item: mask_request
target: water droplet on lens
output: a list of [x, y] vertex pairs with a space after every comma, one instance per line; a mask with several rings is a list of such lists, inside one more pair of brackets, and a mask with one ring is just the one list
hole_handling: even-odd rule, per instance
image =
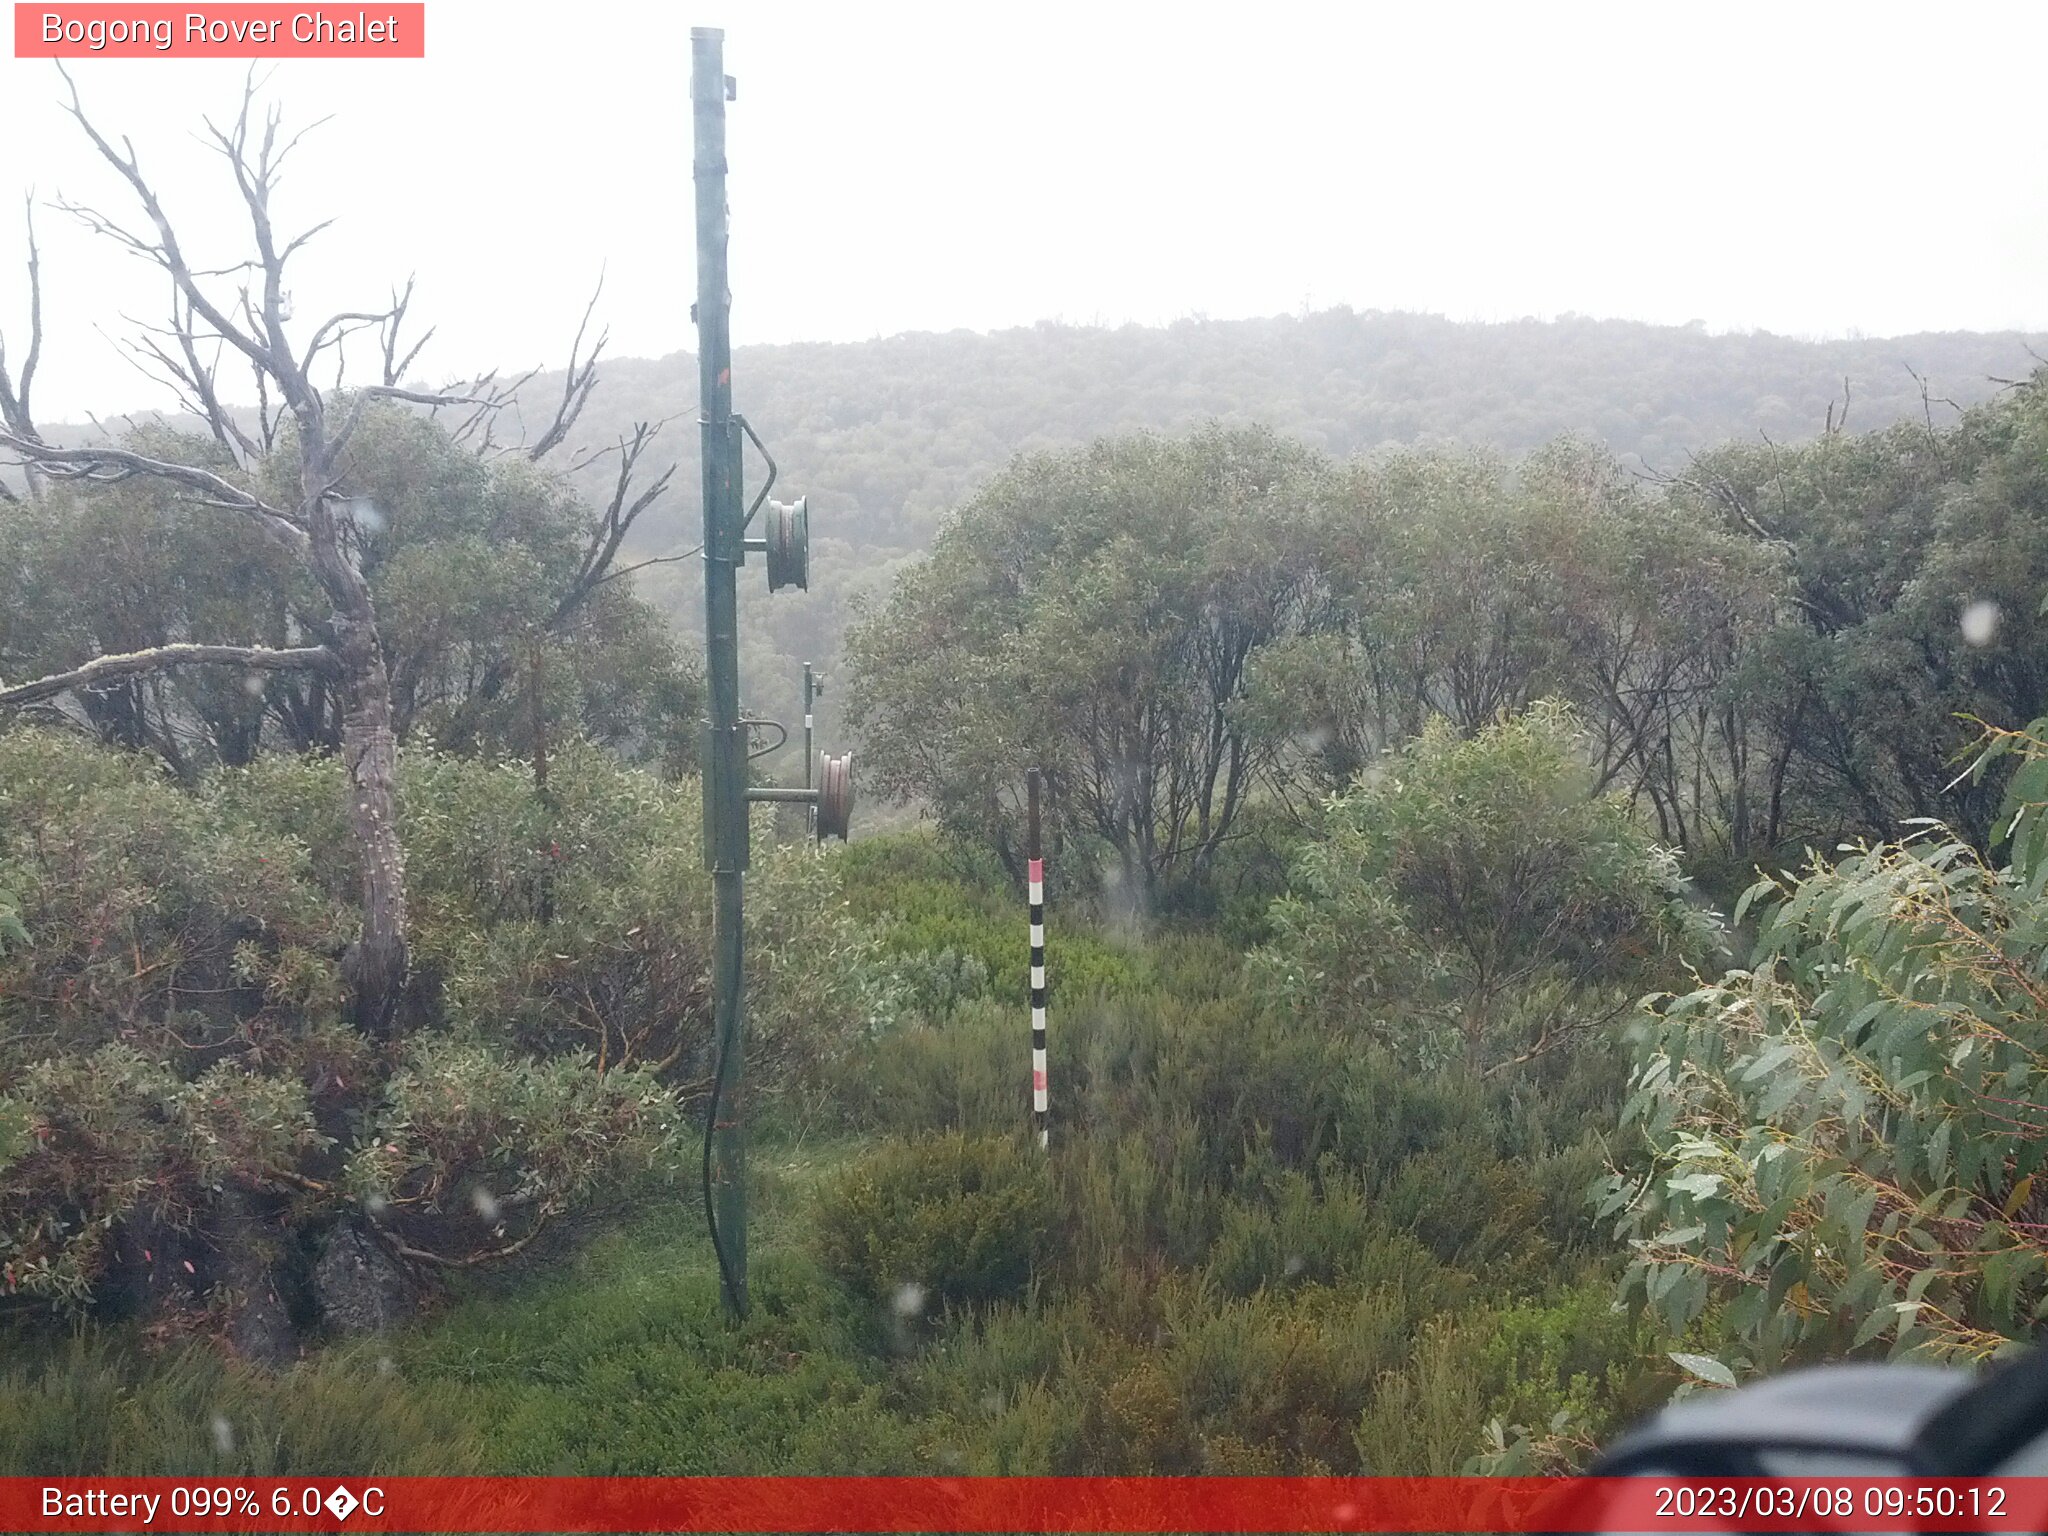
[[1961, 632], [1966, 643], [1976, 647], [1988, 646], [1996, 636], [2001, 617], [2000, 605], [1988, 599], [1980, 599], [1969, 604], [1962, 613], [1960, 623]]
[[897, 1288], [892, 1299], [893, 1310], [900, 1317], [907, 1318], [916, 1316], [924, 1310], [927, 1292], [923, 1286], [915, 1282], [907, 1282]]

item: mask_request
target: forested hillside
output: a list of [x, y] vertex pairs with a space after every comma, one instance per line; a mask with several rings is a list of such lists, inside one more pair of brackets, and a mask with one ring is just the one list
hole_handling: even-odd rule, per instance
[[[1459, 323], [1436, 316], [1337, 309], [1298, 316], [1109, 329], [1050, 323], [992, 334], [912, 334], [842, 345], [740, 346], [735, 357], [736, 402], [763, 435], [782, 471], [775, 494], [809, 493], [817, 548], [810, 593], [774, 601], [745, 588], [750, 686], [762, 704], [787, 712], [802, 660], [834, 661], [855, 594], [878, 590], [908, 555], [926, 548], [943, 518], [1016, 454], [1139, 429], [1184, 430], [1208, 422], [1259, 423], [1339, 459], [1386, 446], [1468, 445], [1517, 457], [1567, 432], [1606, 446], [1626, 469], [1660, 475], [1684, 470], [1689, 454], [1726, 442], [1799, 442], [1843, 420], [1854, 430], [1931, 416], [1937, 426], [2029, 371], [2048, 338], [2006, 332], [1827, 341], [1578, 318], [1497, 324]], [[694, 358], [609, 360], [569, 450], [600, 449], [634, 421], [673, 418], [661, 448], [684, 459], [681, 485], [695, 485]], [[635, 535], [648, 554], [695, 545], [695, 502], [686, 492], [651, 512]], [[644, 591], [687, 622], [700, 597], [695, 565], [647, 571]], [[560, 374], [534, 379], [527, 397], [545, 403], [561, 393]]]
[[[763, 433], [793, 486], [813, 493], [828, 532], [864, 549], [921, 549], [944, 514], [1014, 454], [1140, 429], [1181, 430], [1211, 420], [1260, 423], [1340, 459], [1386, 445], [1465, 444], [1518, 456], [1566, 432], [1599, 441], [1631, 469], [1676, 472], [1691, 452], [1725, 441], [1810, 438], [1841, 413], [1847, 380], [1849, 426], [1869, 429], [1922, 413], [1921, 376], [1939, 423], [2029, 371], [2048, 336], [1959, 333], [1821, 342], [1572, 317], [1552, 322], [1460, 323], [1438, 316], [1339, 309], [1294, 316], [1109, 329], [1053, 323], [993, 333], [910, 334], [852, 343], [738, 347], [735, 358], [736, 402]], [[697, 389], [694, 357], [679, 353], [659, 360], [610, 360], [581, 428], [592, 444], [609, 441], [632, 419], [689, 418]], [[559, 392], [559, 376], [541, 375], [531, 387], [540, 399]]]
[[[1466, 446], [1516, 458], [1566, 433], [1605, 446], [1624, 470], [1656, 477], [1683, 472], [1692, 454], [1724, 443], [1800, 443], [1830, 426], [1870, 429], [1909, 419], [1946, 427], [1962, 408], [2029, 374], [2048, 337], [2003, 331], [1824, 341], [1571, 317], [1553, 322], [1462, 323], [1431, 315], [1333, 310], [1291, 316], [1112, 329], [1052, 323], [993, 333], [908, 334], [857, 343], [741, 346], [735, 356], [736, 400], [778, 460], [777, 496], [809, 495], [815, 548], [809, 592], [767, 596], [742, 583], [746, 679], [752, 704], [785, 717], [793, 712], [802, 661], [834, 667], [855, 606], [928, 546], [945, 517], [1020, 452], [1070, 446], [1133, 430], [1181, 431], [1212, 421], [1266, 426], [1338, 460], [1385, 447]], [[600, 499], [616, 462], [605, 453], [638, 423], [665, 423], [646, 451], [646, 463], [679, 464], [673, 491], [635, 522], [626, 549], [637, 560], [685, 553], [696, 546], [696, 359], [683, 352], [659, 359], [608, 358], [556, 461], [592, 461], [579, 478]], [[698, 628], [700, 567], [687, 559], [640, 570], [639, 588], [688, 635]], [[538, 373], [519, 390], [519, 414], [537, 434], [565, 392], [564, 373]], [[836, 731], [846, 696], [828, 689], [819, 717]], [[749, 484], [758, 487], [764, 467], [750, 456]]]

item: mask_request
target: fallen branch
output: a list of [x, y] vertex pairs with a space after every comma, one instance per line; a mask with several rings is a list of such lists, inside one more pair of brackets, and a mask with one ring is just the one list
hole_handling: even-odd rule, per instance
[[50, 675], [9, 688], [0, 685], [0, 706], [15, 706], [39, 702], [75, 688], [89, 687], [117, 678], [149, 673], [184, 664], [219, 664], [269, 671], [315, 671], [338, 675], [335, 658], [327, 648], [318, 646], [286, 649], [189, 643], [176, 643], [140, 651], [102, 655], [70, 671]]

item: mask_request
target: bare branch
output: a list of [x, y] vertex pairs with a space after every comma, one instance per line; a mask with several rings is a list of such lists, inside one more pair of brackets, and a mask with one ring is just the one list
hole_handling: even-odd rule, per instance
[[[75, 83], [60, 63], [59, 69], [71, 94], [67, 109], [105, 160], [129, 183], [158, 233], [154, 246], [87, 209], [64, 204], [92, 227], [166, 268], [190, 305], [222, 339], [245, 354], [257, 368], [267, 370], [283, 384], [286, 377], [268, 346], [236, 324], [203, 292], [155, 192], [141, 172], [131, 141], [123, 138], [123, 149], [117, 151], [86, 115]], [[246, 169], [238, 169], [238, 181], [247, 188]], [[246, 121], [248, 99], [245, 95], [243, 116]]]
[[246, 513], [270, 536], [301, 555], [307, 550], [307, 535], [296, 518], [219, 475], [205, 469], [153, 458], [114, 447], [60, 448], [0, 430], [0, 448], [12, 450], [23, 464], [32, 464], [53, 479], [115, 484], [137, 478], [154, 478], [197, 493], [205, 504]]
[[258, 448], [220, 401], [213, 385], [219, 361], [219, 345], [217, 341], [213, 362], [202, 365], [199, 357], [188, 305], [182, 318], [177, 316], [177, 300], [174, 292], [173, 329], [185, 359], [194, 394], [199, 400], [216, 438], [245, 464], [261, 456]]
[[278, 259], [281, 264], [289, 260], [292, 255], [336, 221], [328, 218], [313, 226], [288, 242], [281, 252]]
[[[264, 282], [259, 322], [273, 376], [304, 430], [314, 429], [321, 418], [321, 401], [305, 371], [295, 363], [284, 329], [286, 306], [282, 282], [285, 259], [279, 252], [269, 206], [279, 159], [275, 144], [282, 117], [275, 106], [266, 113], [262, 139], [253, 168], [248, 155], [249, 122], [259, 83], [252, 68], [231, 135], [206, 122], [228, 162], [248, 213]], [[168, 237], [166, 224], [158, 224]]]
[[572, 429], [597, 382], [596, 369], [599, 358], [608, 340], [608, 329], [600, 333], [587, 358], [579, 358], [590, 320], [602, 291], [604, 278], [602, 272], [581, 320], [572, 345], [565, 376], [563, 397], [549, 426], [535, 443], [526, 450], [529, 460], [538, 461], [560, 444]]
[[33, 421], [31, 398], [32, 387], [41, 352], [42, 330], [39, 254], [33, 218], [33, 192], [25, 200], [25, 219], [27, 238], [27, 268], [30, 292], [29, 338], [28, 349], [17, 380], [10, 379], [4, 337], [0, 335], [0, 425], [30, 438], [37, 436]]
[[322, 349], [343, 340], [348, 334], [375, 326], [382, 327], [390, 321], [392, 311], [374, 313], [354, 311], [342, 312], [331, 316], [317, 327], [307, 345], [300, 366], [302, 372], [309, 374]]
[[536, 366], [508, 383], [498, 383], [496, 369], [479, 376], [468, 386], [468, 392], [484, 402], [451, 433], [451, 441], [460, 444], [470, 442], [481, 427], [482, 435], [474, 442], [474, 451], [479, 458], [489, 457], [495, 451], [495, 433], [499, 412], [509, 409], [518, 417], [518, 392], [540, 372]]
[[33, 192], [25, 200], [25, 220], [27, 231], [27, 266], [30, 282], [30, 343], [15, 393], [18, 413], [24, 422], [32, 422], [31, 407], [31, 394], [34, 377], [40, 360], [43, 333], [42, 326], [39, 254], [33, 223]]
[[[1938, 459], [1943, 457], [1942, 442], [1932, 417], [1932, 406], [1936, 398], [1932, 396], [1927, 379], [1910, 365], [1905, 364], [1906, 370], [1917, 386], [1923, 408], [1923, 419], [1930, 446]], [[1963, 409], [1954, 399], [1940, 396], [1940, 402], [1959, 415], [1963, 414]]]
[[336, 665], [332, 651], [320, 646], [287, 649], [190, 643], [175, 643], [136, 652], [101, 655], [75, 669], [9, 687], [0, 685], [0, 706], [12, 707], [41, 702], [76, 688], [90, 688], [114, 679], [152, 673], [185, 664], [218, 664], [268, 671], [316, 671], [332, 673]]
[[574, 476], [616, 454], [623, 454], [640, 443], [643, 437], [649, 439], [668, 427], [678, 417], [671, 415], [652, 423], [636, 423], [632, 434], [607, 445], [589, 450], [577, 456], [563, 473]]
[[[168, 326], [152, 326], [126, 316], [141, 334], [138, 339], [114, 343], [145, 377], [169, 389], [181, 410], [205, 420], [214, 439], [245, 467], [261, 454], [219, 397], [214, 382], [219, 359], [219, 342], [212, 363], [201, 360], [196, 336], [181, 293], [174, 284], [171, 295], [171, 320]], [[175, 355], [165, 343], [176, 345]]]
[[160, 264], [153, 246], [146, 240], [91, 208], [60, 196], [53, 199], [50, 206], [77, 219], [91, 233], [105, 237], [126, 248], [132, 253]]
[[395, 400], [437, 408], [449, 406], [470, 405], [494, 411], [501, 402], [486, 396], [418, 391], [395, 386], [371, 385], [361, 387], [354, 392], [349, 414], [331, 440], [330, 453], [337, 456], [352, 437], [370, 403], [376, 400]]
[[257, 429], [265, 456], [276, 449], [278, 428], [282, 417], [282, 407], [274, 408], [271, 401], [267, 375], [261, 368], [252, 365], [251, 369], [257, 402]]
[[593, 589], [614, 580], [629, 576], [645, 569], [686, 561], [701, 554], [703, 547], [701, 543], [674, 555], [649, 558], [624, 567], [613, 568], [590, 584]]
[[430, 326], [410, 348], [401, 353], [399, 349], [401, 330], [411, 302], [415, 279], [409, 276], [402, 292], [394, 289], [392, 304], [388, 312], [389, 319], [382, 333], [383, 373], [382, 382], [389, 387], [401, 384], [405, 375], [435, 333], [436, 328]]
[[678, 467], [673, 462], [643, 489], [634, 495], [633, 483], [642, 456], [661, 430], [661, 424], [636, 423], [631, 435], [617, 444], [620, 461], [611, 498], [591, 535], [575, 578], [550, 620], [549, 628], [557, 627], [611, 577], [613, 561], [636, 520], [665, 493]]
[[1846, 432], [1847, 423], [1852, 396], [1850, 379], [1844, 376], [1842, 396], [1838, 415], [1835, 403], [1831, 401], [1827, 409], [1822, 440], [1830, 440]]
[[358, 397], [398, 400], [437, 408], [458, 405], [493, 407], [500, 402], [490, 397], [461, 393], [421, 391], [395, 386], [374, 385], [361, 387], [356, 393]]

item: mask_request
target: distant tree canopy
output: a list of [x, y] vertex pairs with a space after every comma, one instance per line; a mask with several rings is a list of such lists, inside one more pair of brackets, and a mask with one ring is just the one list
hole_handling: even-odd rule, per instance
[[1798, 827], [1836, 826], [1888, 837], [1905, 817], [1939, 817], [1984, 848], [1993, 828], [1999, 785], [1960, 777], [1957, 757], [1978, 734], [1972, 718], [2014, 728], [2048, 711], [2048, 635], [2038, 611], [2048, 580], [2048, 383], [2040, 376], [1997, 402], [1975, 409], [1946, 431], [1907, 423], [1857, 437], [1837, 432], [1797, 448], [1728, 447], [1702, 456], [1670, 486], [1670, 502], [1683, 516], [1717, 523], [1782, 557], [1781, 621], [1749, 649], [1735, 690], [1766, 730], [1789, 747], [1769, 789]]
[[[623, 581], [587, 582], [587, 557], [604, 517], [555, 476], [520, 457], [485, 460], [425, 417], [389, 405], [368, 411], [352, 443], [352, 470], [340, 488], [354, 509], [354, 555], [377, 602], [398, 738], [424, 733], [446, 749], [527, 756], [537, 729], [585, 735], [631, 755], [679, 767], [692, 759], [701, 679], [664, 619]], [[102, 654], [135, 652], [178, 642], [296, 644], [324, 632], [318, 592], [289, 554], [246, 538], [236, 516], [140, 478], [115, 486], [60, 484], [0, 515], [0, 680], [61, 673]], [[73, 690], [41, 711], [82, 722], [110, 743], [152, 750], [188, 776], [210, 763], [245, 764], [261, 750], [334, 750], [340, 743], [342, 702], [321, 674], [204, 666], [123, 678]], [[233, 471], [217, 443], [145, 425], [126, 440], [133, 451]], [[296, 473], [287, 459], [258, 466], [258, 479]]]
[[1058, 829], [1106, 845], [1134, 880], [1200, 875], [1256, 784], [1288, 804], [1341, 787], [1436, 718], [1467, 736], [1545, 696], [1570, 702], [1585, 725], [1590, 787], [1634, 805], [1659, 839], [1726, 884], [1759, 859], [1796, 862], [1802, 845], [1893, 833], [1907, 817], [1942, 818], [1980, 847], [1990, 835], [1998, 787], [1957, 773], [1977, 718], [2010, 725], [2048, 710], [2048, 650], [2036, 607], [2048, 578], [2048, 390], [2038, 379], [1940, 429], [1921, 423], [1855, 437], [1837, 430], [1799, 448], [1727, 448], [1698, 457], [1683, 475], [1648, 483], [1585, 442], [1558, 441], [1512, 467], [1475, 451], [1407, 451], [1335, 466], [1305, 447], [1262, 432], [1215, 427], [1182, 439], [1114, 438], [1073, 453], [1022, 457], [972, 501], [854, 635], [855, 709], [883, 788], [924, 797], [948, 824], [1011, 848], [1024, 768], [1044, 768]]
[[1180, 440], [1143, 436], [1102, 442], [1075, 455], [1025, 457], [983, 491], [940, 536], [930, 560], [903, 578], [885, 611], [855, 631], [850, 647], [856, 671], [852, 709], [875, 749], [880, 788], [929, 800], [947, 825], [965, 832], [992, 831], [1005, 858], [1017, 852], [1018, 785], [1027, 766], [1045, 770], [1055, 833], [1097, 841], [1112, 851], [1126, 889], [1139, 900], [1176, 867], [1198, 874], [1224, 838], [1280, 741], [1240, 715], [1252, 660], [1263, 647], [1311, 626], [1319, 593], [1300, 533], [1312, 506], [1315, 457], [1269, 433], [1216, 429]]
[[[735, 384], [794, 482], [813, 493], [824, 525], [860, 550], [921, 550], [945, 517], [1018, 452], [1077, 447], [1099, 436], [1189, 431], [1210, 420], [1262, 424], [1340, 460], [1386, 447], [1464, 444], [1518, 457], [1570, 432], [1602, 444], [1632, 471], [1676, 472], [1692, 453], [1729, 440], [1795, 441], [1819, 433], [1850, 387], [1849, 424], [1868, 430], [1924, 415], [1919, 375], [1931, 381], [1937, 415], [1953, 417], [1942, 396], [1969, 406], [1996, 393], [1995, 378], [2024, 376], [2048, 335], [1962, 333], [1818, 342], [1764, 333], [1713, 335], [1695, 329], [1578, 317], [1477, 325], [1432, 315], [1339, 308], [1302, 315], [1105, 328], [1047, 322], [993, 333], [914, 333], [857, 343], [742, 346], [735, 356]], [[613, 360], [569, 448], [608, 443], [631, 421], [665, 419], [694, 404], [695, 359], [681, 352], [661, 359]], [[644, 531], [689, 543], [694, 523], [680, 504]], [[537, 397], [559, 390], [559, 374], [534, 380]]]
[[[1925, 416], [1916, 371], [1932, 385], [1936, 421], [1954, 419], [1943, 396], [1969, 406], [1996, 393], [1995, 379], [2023, 375], [2048, 336], [1964, 333], [1821, 342], [1576, 317], [1469, 325], [1434, 315], [1336, 309], [1302, 315], [1108, 328], [1049, 323], [992, 333], [909, 334], [859, 343], [742, 346], [735, 357], [735, 388], [782, 466], [783, 483], [809, 495], [815, 543], [809, 592], [742, 593], [743, 666], [750, 708], [786, 719], [794, 712], [802, 662], [835, 671], [854, 607], [929, 548], [941, 524], [1020, 452], [1060, 451], [1143, 430], [1185, 434], [1210, 421], [1264, 425], [1336, 460], [1393, 448], [1474, 449], [1516, 459], [1570, 433], [1604, 449], [1626, 473], [1681, 474], [1692, 455], [1730, 441], [1802, 442], [1820, 432], [1849, 387], [1849, 422], [1860, 430]], [[696, 360], [681, 352], [658, 359], [606, 359], [602, 380], [556, 452], [559, 463], [602, 455], [633, 426], [695, 413]], [[651, 508], [632, 530], [629, 558], [683, 553], [699, 538], [691, 497]], [[642, 575], [641, 591], [686, 634], [701, 623], [701, 581], [694, 563], [681, 561]], [[548, 413], [575, 379], [558, 371], [536, 375], [518, 395], [527, 417]], [[677, 485], [693, 484], [696, 446], [688, 433], [677, 442]], [[832, 688], [819, 709], [829, 738], [852, 694]]]
[[[1628, 473], [1680, 473], [1693, 454], [1728, 441], [1798, 442], [1820, 433], [1849, 388], [1849, 423], [1860, 430], [1923, 417], [1926, 407], [1914, 370], [1931, 384], [1937, 422], [1997, 392], [1996, 378], [2023, 377], [2048, 338], [2015, 333], [1930, 335], [1820, 342], [1575, 317], [1472, 325], [1430, 315], [1337, 309], [1299, 315], [1110, 328], [1049, 323], [992, 333], [909, 334], [856, 343], [742, 346], [735, 355], [735, 388], [782, 466], [783, 483], [810, 494], [816, 545], [808, 594], [743, 594], [748, 699], [766, 713], [793, 711], [800, 662], [835, 667], [855, 599], [882, 591], [906, 561], [928, 549], [942, 523], [1020, 452], [1059, 452], [1144, 429], [1182, 435], [1210, 422], [1264, 425], [1336, 460], [1392, 448], [1473, 448], [1517, 459], [1568, 433], [1600, 446]], [[695, 410], [695, 358], [680, 352], [661, 359], [613, 360], [564, 452], [577, 454], [609, 444], [633, 421], [666, 419]], [[687, 497], [643, 518], [634, 547], [648, 553], [690, 548], [698, 535]], [[690, 628], [702, 597], [692, 566], [651, 571], [647, 593]], [[851, 693], [834, 691], [822, 707], [828, 732]], [[532, 381], [537, 401], [560, 392], [561, 374]], [[680, 484], [695, 473], [687, 443]]]

